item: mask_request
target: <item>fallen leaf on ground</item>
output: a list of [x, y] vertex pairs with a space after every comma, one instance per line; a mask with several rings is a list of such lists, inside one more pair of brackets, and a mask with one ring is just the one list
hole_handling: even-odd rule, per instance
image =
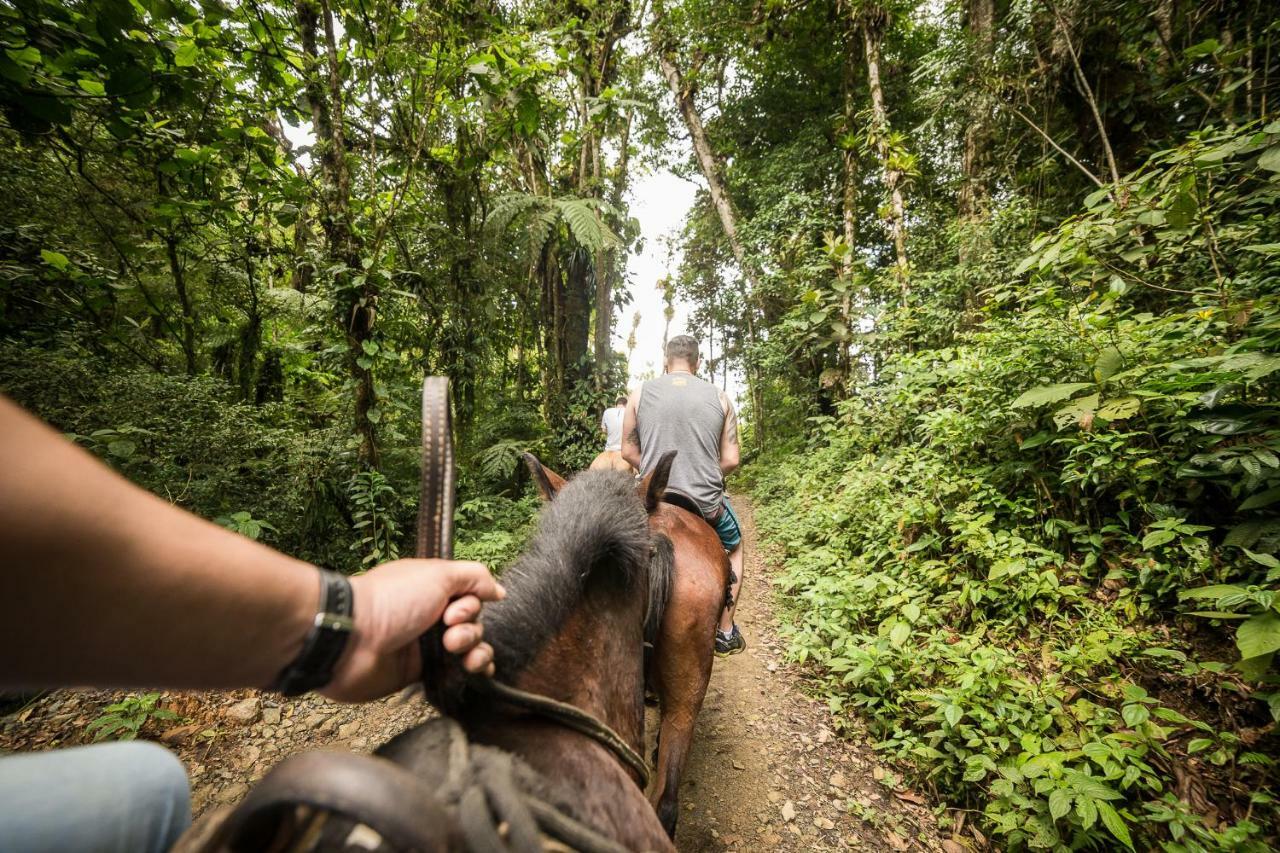
[[907, 841], [892, 831], [885, 831], [885, 839], [891, 848], [897, 851], [905, 851], [909, 849], [909, 845]]

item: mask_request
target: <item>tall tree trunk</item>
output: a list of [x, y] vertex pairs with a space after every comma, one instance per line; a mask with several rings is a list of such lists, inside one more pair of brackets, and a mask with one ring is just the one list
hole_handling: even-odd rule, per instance
[[743, 276], [751, 281], [752, 277], [746, 263], [744, 247], [739, 237], [736, 216], [717, 160], [695, 105], [691, 88], [686, 85], [680, 72], [669, 53], [659, 48], [657, 55], [660, 68], [692, 139], [700, 169], [708, 185], [709, 192], [731, 250]]
[[868, 76], [868, 85], [872, 109], [872, 132], [876, 149], [881, 160], [885, 186], [890, 199], [889, 228], [896, 256], [896, 272], [902, 289], [905, 293], [909, 288], [907, 276], [908, 260], [906, 248], [906, 219], [903, 189], [905, 175], [892, 161], [892, 152], [889, 140], [890, 128], [881, 79], [881, 52], [884, 30], [887, 23], [885, 13], [877, 9], [868, 14], [864, 14], [860, 21]]
[[[672, 94], [693, 142], [695, 154], [725, 235], [741, 274], [747, 286], [744, 307], [750, 350], [754, 350], [757, 341], [754, 320], [754, 303], [757, 291], [754, 268], [748, 263], [744, 246], [739, 236], [736, 216], [720, 167], [694, 102], [692, 89], [684, 80], [670, 53], [660, 46], [656, 51], [660, 69]], [[765, 428], [763, 422], [762, 389], [758, 376], [754, 376], [750, 353], [744, 358], [747, 382], [752, 399], [755, 418], [753, 426], [758, 448], [764, 447]]]
[[552, 423], [560, 423], [567, 408], [565, 397], [566, 375], [563, 352], [564, 296], [564, 283], [553, 241], [548, 241], [541, 250], [537, 270], [538, 278], [541, 285], [541, 306], [543, 342], [545, 357], [544, 390], [544, 402], [547, 420]]
[[[846, 288], [841, 298], [841, 317], [847, 329], [852, 330], [854, 326], [853, 311], [853, 278], [855, 254], [854, 248], [857, 238], [857, 197], [858, 167], [857, 150], [850, 139], [841, 144], [842, 171], [841, 180], [841, 199], [842, 237], [848, 250], [841, 262], [841, 277]], [[842, 84], [844, 105], [844, 123], [843, 130], [846, 136], [851, 136], [855, 131], [856, 115], [854, 92], [855, 70], [852, 50], [847, 50]], [[853, 363], [850, 340], [845, 340], [838, 343], [838, 368], [841, 373], [846, 393], [851, 384], [853, 373]]]
[[[613, 292], [617, 277], [618, 254], [615, 247], [611, 246], [604, 250], [596, 274], [594, 355], [599, 372], [603, 376], [603, 369], [612, 356]], [[629, 163], [629, 142], [632, 116], [629, 112], [621, 136], [619, 159], [609, 203], [617, 210], [621, 207], [627, 183]]]
[[987, 149], [989, 142], [989, 131], [981, 91], [980, 79], [989, 66], [994, 44], [994, 0], [968, 0], [967, 25], [971, 43], [970, 100], [967, 111], [962, 160], [962, 180], [958, 200], [959, 215], [964, 219], [970, 220], [979, 217], [987, 195], [984, 175], [987, 164]]
[[167, 234], [164, 238], [169, 266], [182, 315], [181, 322], [182, 335], [180, 343], [184, 356], [186, 373], [190, 376], [196, 375], [197, 365], [195, 334], [195, 317], [194, 308], [185, 277], [185, 270], [179, 258], [176, 238]]
[[[372, 369], [360, 365], [366, 360], [365, 343], [372, 340], [379, 293], [371, 278], [363, 274], [360, 239], [352, 227], [350, 209], [351, 181], [347, 160], [341, 84], [332, 16], [327, 0], [300, 0], [298, 7], [300, 38], [306, 65], [305, 93], [311, 109], [322, 181], [321, 223], [326, 239], [326, 249], [333, 266], [341, 268], [335, 275], [337, 317], [347, 342], [346, 363], [355, 388], [354, 429], [359, 439], [359, 459], [365, 466], [378, 467], [379, 451], [375, 425], [370, 416], [377, 402]], [[319, 24], [323, 23], [325, 55], [319, 53], [317, 36]]]

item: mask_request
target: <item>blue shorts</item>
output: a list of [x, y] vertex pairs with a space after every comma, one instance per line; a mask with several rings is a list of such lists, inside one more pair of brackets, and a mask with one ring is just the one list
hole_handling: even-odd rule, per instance
[[726, 496], [722, 501], [722, 510], [719, 516], [712, 524], [720, 539], [725, 550], [733, 551], [741, 544], [741, 532], [739, 522]]

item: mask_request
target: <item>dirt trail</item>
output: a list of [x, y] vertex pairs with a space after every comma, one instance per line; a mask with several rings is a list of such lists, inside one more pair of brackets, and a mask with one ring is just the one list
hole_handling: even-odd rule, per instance
[[784, 663], [772, 607], [771, 569], [757, 546], [753, 510], [746, 498], [734, 497], [748, 552], [737, 622], [749, 642], [746, 652], [716, 661], [706, 700], [698, 722], [690, 763], [681, 788], [681, 813], [676, 842], [682, 853], [730, 850], [770, 851], [943, 849], [933, 817], [923, 798], [901, 786], [892, 772], [880, 765], [867, 743], [835, 736], [826, 707], [802, 694], [797, 674]]
[[[958, 849], [940, 840], [926, 801], [901, 786], [893, 774], [879, 764], [865, 742], [835, 736], [825, 706], [803, 695], [798, 674], [784, 663], [774, 615], [768, 565], [758, 549], [751, 505], [736, 497], [747, 549], [747, 566], [738, 621], [749, 643], [745, 653], [716, 662], [681, 792], [681, 813], [677, 841], [682, 853], [710, 851], [910, 850]], [[430, 715], [430, 709], [418, 700], [393, 698], [361, 706], [338, 705], [313, 695], [290, 700], [252, 690], [227, 693], [163, 693], [159, 702], [183, 717], [173, 722], [150, 720], [141, 736], [163, 742], [179, 753], [192, 779], [194, 812], [238, 801], [258, 779], [285, 756], [308, 749], [335, 748], [366, 752]], [[0, 752], [49, 748], [92, 741], [85, 727], [125, 693], [59, 690], [39, 698], [0, 719]], [[650, 711], [650, 738], [656, 729], [656, 711]]]

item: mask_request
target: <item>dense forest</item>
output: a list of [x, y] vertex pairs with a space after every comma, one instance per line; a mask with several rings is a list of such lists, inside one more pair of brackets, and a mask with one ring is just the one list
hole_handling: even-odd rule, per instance
[[1278, 844], [1280, 569], [1280, 7], [1260, 0], [944, 0], [916, 5], [895, 0], [522, 0], [518, 2], [14, 0], [0, 7], [0, 388], [129, 477], [177, 504], [308, 560], [353, 571], [409, 551], [417, 485], [418, 386], [424, 372], [451, 377], [462, 465], [461, 553], [501, 564], [522, 542], [536, 503], [520, 476], [519, 453], [531, 449], [565, 471], [583, 467], [598, 448], [598, 415], [629, 382], [629, 313], [628, 258], [640, 248], [629, 194], [641, 169], [673, 169], [702, 188], [675, 241], [665, 298], [691, 306], [692, 328], [715, 357], [706, 368], [738, 385], [749, 461], [736, 486], [751, 490], [780, 575], [792, 654], [838, 721], [867, 726], [883, 755], [937, 801], [941, 819], [973, 848], [1263, 850]]

